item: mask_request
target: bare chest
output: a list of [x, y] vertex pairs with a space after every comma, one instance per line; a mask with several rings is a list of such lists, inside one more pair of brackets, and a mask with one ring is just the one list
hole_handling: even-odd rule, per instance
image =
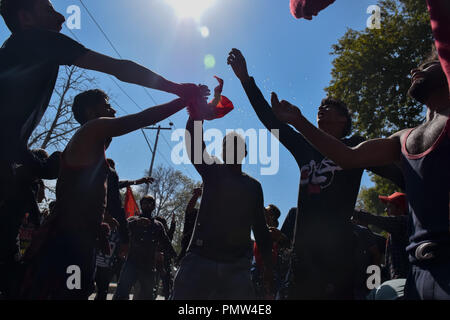
[[413, 130], [409, 135], [406, 135], [406, 148], [408, 153], [417, 155], [425, 152], [432, 147], [442, 133], [447, 123], [448, 119], [447, 117], [439, 117], [439, 118], [421, 125]]

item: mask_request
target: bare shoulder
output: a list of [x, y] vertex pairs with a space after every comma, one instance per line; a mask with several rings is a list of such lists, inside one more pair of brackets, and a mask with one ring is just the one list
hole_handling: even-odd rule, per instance
[[99, 133], [99, 126], [101, 126], [101, 118], [96, 120], [90, 121], [78, 129], [66, 147], [65, 152], [66, 161], [72, 165], [88, 165], [97, 159], [99, 155], [103, 155], [105, 143], [105, 139], [100, 137]]
[[413, 129], [414, 128], [408, 128], [399, 131], [393, 134], [387, 139], [397, 140], [400, 144], [401, 142], [407, 133]]

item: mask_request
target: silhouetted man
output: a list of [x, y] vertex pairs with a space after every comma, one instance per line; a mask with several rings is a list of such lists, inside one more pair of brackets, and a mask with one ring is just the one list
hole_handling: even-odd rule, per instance
[[252, 243], [250, 236], [252, 230], [265, 263], [265, 279], [270, 279], [272, 275], [272, 267], [271, 254], [272, 244], [271, 237], [265, 222], [264, 213], [263, 193], [260, 183], [242, 171], [242, 161], [247, 154], [245, 140], [235, 133], [228, 133], [223, 140], [222, 156], [224, 163], [210, 157], [207, 152], [203, 137], [202, 123], [196, 120], [194, 129], [194, 120], [190, 118], [187, 123], [186, 144], [189, 156], [194, 166], [201, 176], [203, 181], [203, 193], [199, 211], [187, 255], [182, 259], [180, 267], [175, 278], [174, 286], [173, 299], [177, 300], [220, 299], [247, 299], [254, 298], [250, 272], [251, 260], [250, 252]]
[[[74, 65], [81, 68], [102, 72], [114, 76], [119, 80], [175, 94], [184, 98], [189, 98], [200, 93], [199, 88], [192, 84], [176, 84], [133, 62], [124, 60], [118, 60], [87, 49], [67, 36], [60, 34], [65, 18], [55, 10], [49, 0], [0, 0], [0, 13], [12, 34], [0, 49], [0, 118], [4, 120], [0, 130], [0, 149], [7, 151], [0, 154], [0, 221], [0, 276], [8, 274], [8, 266], [12, 260], [15, 237], [24, 215], [24, 210], [18, 206], [17, 195], [24, 196], [24, 188], [23, 175], [31, 175], [41, 178], [47, 178], [45, 172], [46, 161], [42, 161], [33, 156], [28, 150], [27, 143], [32, 132], [40, 122], [47, 108], [53, 92], [60, 65]], [[59, 155], [54, 160], [59, 162]], [[0, 278], [0, 292], [2, 282]]]
[[139, 299], [148, 300], [153, 300], [154, 297], [153, 292], [155, 285], [156, 272], [155, 267], [155, 256], [159, 247], [169, 259], [176, 256], [174, 249], [162, 223], [151, 216], [155, 208], [155, 199], [150, 196], [146, 196], [140, 200], [142, 215], [131, 217], [128, 220], [128, 224], [130, 240], [130, 249], [126, 260], [122, 269], [116, 292], [114, 296], [114, 300], [128, 300], [132, 286], [138, 281], [140, 285]]
[[[353, 295], [353, 256], [354, 246], [352, 225], [350, 221], [358, 195], [363, 169], [344, 170], [339, 166], [316, 150], [303, 136], [288, 125], [278, 120], [253, 79], [249, 76], [245, 59], [240, 50], [234, 49], [229, 54], [228, 61], [243, 87], [258, 117], [268, 130], [278, 130], [280, 141], [293, 155], [300, 169], [300, 184], [298, 198], [298, 211], [295, 224], [294, 257], [288, 295], [290, 299], [351, 299]], [[346, 105], [339, 100], [328, 98], [322, 100], [317, 116], [317, 122], [320, 130], [332, 135], [347, 145], [356, 146], [364, 140], [358, 136], [347, 137], [351, 132], [351, 115]], [[402, 176], [400, 171], [393, 166], [389, 168], [372, 168], [371, 171], [392, 179], [398, 184], [402, 184]]]
[[[61, 157], [61, 168], [56, 189], [57, 201], [55, 209], [45, 229], [47, 233], [40, 243], [34, 243], [36, 254], [29, 269], [29, 278], [34, 279], [29, 290], [24, 289], [24, 294], [28, 297], [36, 299], [86, 299], [93, 290], [93, 284], [96, 240], [99, 236], [100, 228], [106, 206], [106, 185], [109, 169], [105, 157], [105, 150], [110, 143], [113, 137], [121, 136], [146, 126], [151, 125], [168, 117], [184, 108], [185, 102], [179, 99], [166, 104], [147, 109], [139, 113], [115, 119], [115, 110], [111, 108], [106, 94], [100, 90], [89, 90], [78, 95], [73, 102], [74, 117], [82, 126], [71, 139]], [[67, 283], [68, 273], [75, 272], [75, 277], [82, 277], [71, 288]]]
[[449, 221], [450, 161], [450, 99], [449, 88], [446, 77], [436, 54], [416, 69], [411, 70], [411, 86], [408, 93], [411, 97], [427, 106], [428, 110], [428, 121], [415, 128], [402, 130], [387, 138], [370, 140], [352, 148], [325, 132], [318, 130], [304, 118], [299, 109], [286, 101], [279, 102], [274, 94], [273, 109], [280, 120], [291, 124], [324, 154], [342, 167], [348, 169], [389, 164], [401, 160], [406, 186], [406, 192], [409, 203], [410, 221], [409, 243], [407, 250], [412, 267], [407, 280], [405, 292], [406, 299], [450, 299], [450, 244]]

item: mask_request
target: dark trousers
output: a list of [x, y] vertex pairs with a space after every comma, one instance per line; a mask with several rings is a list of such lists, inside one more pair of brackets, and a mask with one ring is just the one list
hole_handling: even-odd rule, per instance
[[[94, 244], [88, 244], [76, 235], [63, 233], [51, 237], [47, 239], [42, 247], [29, 264], [22, 289], [22, 298], [34, 300], [87, 300], [94, 290], [95, 262], [95, 251]], [[78, 274], [79, 278], [80, 288], [69, 286]], [[80, 272], [78, 273], [71, 270], [73, 266], [78, 267]]]
[[[19, 249], [18, 233], [26, 212], [29, 211], [32, 205], [36, 205], [36, 201], [32, 198], [33, 196], [31, 190], [25, 190], [21, 191], [6, 200], [0, 210], [0, 291], [5, 298], [10, 299], [14, 299], [16, 296], [18, 288], [18, 283], [20, 283], [20, 273], [17, 272], [18, 261], [20, 256]], [[30, 204], [30, 200], [35, 202]], [[28, 191], [30, 193], [23, 194]]]
[[155, 283], [155, 273], [152, 266], [142, 266], [138, 264], [131, 260], [126, 260], [123, 266], [120, 276], [116, 292], [114, 295], [113, 300], [129, 300], [129, 295], [133, 286], [138, 280], [140, 285], [139, 299], [144, 300], [154, 300], [154, 296], [153, 291]]
[[406, 282], [405, 291], [405, 300], [450, 300], [450, 258], [446, 261], [432, 262], [433, 261], [422, 263], [412, 265]]
[[113, 269], [111, 268], [103, 267], [99, 267], [97, 266], [96, 270], [95, 281], [97, 289], [97, 293], [95, 299], [96, 300], [100, 300], [102, 301], [107, 300], [107, 296], [109, 288], [109, 285], [113, 276]]
[[173, 293], [171, 299], [176, 300], [248, 300], [255, 299], [255, 295], [250, 273], [251, 261], [246, 257], [233, 262], [227, 263], [217, 262], [193, 253], [188, 253], [181, 262], [181, 265], [175, 277]]

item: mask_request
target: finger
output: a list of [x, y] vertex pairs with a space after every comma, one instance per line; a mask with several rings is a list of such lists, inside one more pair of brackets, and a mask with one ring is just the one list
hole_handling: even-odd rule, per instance
[[277, 94], [274, 92], [272, 92], [271, 95], [271, 101], [272, 107], [278, 105], [279, 105], [280, 102], [279, 101]]

